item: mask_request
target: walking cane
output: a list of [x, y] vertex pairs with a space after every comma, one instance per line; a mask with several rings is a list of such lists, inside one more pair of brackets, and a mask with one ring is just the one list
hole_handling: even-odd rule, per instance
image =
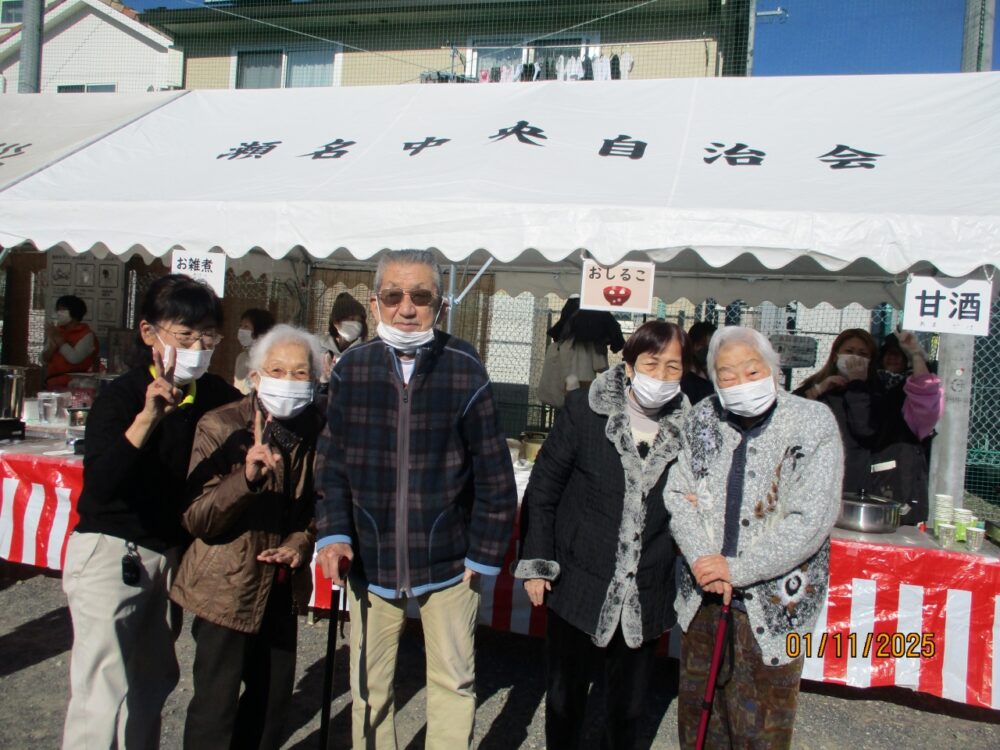
[[708, 727], [716, 686], [718, 675], [720, 669], [726, 634], [730, 619], [730, 603], [723, 603], [717, 629], [713, 653], [708, 678], [704, 695], [696, 743], [696, 750], [703, 750]]
[[[342, 587], [335, 602], [331, 599], [331, 604], [336, 610], [336, 614], [331, 612], [329, 620], [326, 656], [324, 670], [322, 697], [322, 707], [319, 742], [320, 750], [328, 750], [330, 714], [333, 697], [332, 693], [337, 643], [337, 632], [342, 626], [343, 612], [339, 595], [347, 589]], [[341, 580], [346, 582], [346, 576], [350, 566], [350, 560], [345, 557], [341, 557], [338, 564], [338, 569]]]

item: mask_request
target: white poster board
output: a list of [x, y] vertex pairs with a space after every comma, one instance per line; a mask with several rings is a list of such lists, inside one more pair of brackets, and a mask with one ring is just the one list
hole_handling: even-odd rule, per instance
[[183, 274], [209, 285], [221, 299], [224, 295], [224, 289], [226, 262], [227, 257], [224, 253], [192, 251], [177, 249], [172, 252], [171, 272], [179, 274]]
[[986, 336], [989, 332], [992, 282], [985, 280], [941, 280], [929, 277], [913, 276], [906, 285], [903, 326], [906, 330]]
[[583, 261], [581, 281], [581, 309], [615, 312], [648, 313], [652, 312], [653, 285], [655, 273], [655, 264], [650, 262], [628, 262], [609, 267], [603, 266], [590, 258]]

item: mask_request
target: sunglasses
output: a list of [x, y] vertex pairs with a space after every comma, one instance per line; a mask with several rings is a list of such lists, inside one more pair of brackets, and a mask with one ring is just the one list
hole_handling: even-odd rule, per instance
[[408, 296], [414, 306], [421, 307], [429, 306], [437, 299], [437, 295], [433, 291], [425, 289], [415, 289], [407, 291], [399, 289], [386, 289], [379, 292], [377, 295], [382, 304], [388, 307], [394, 307], [398, 306], [402, 303], [404, 296]]

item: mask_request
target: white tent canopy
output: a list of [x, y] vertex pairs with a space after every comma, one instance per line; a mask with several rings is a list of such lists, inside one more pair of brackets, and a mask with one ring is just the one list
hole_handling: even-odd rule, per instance
[[[236, 258], [258, 248], [277, 259], [300, 247], [315, 258], [370, 258], [386, 247], [433, 247], [451, 262], [490, 256], [506, 266], [510, 286], [530, 288], [542, 267], [578, 258], [582, 248], [607, 265], [627, 256], [656, 259], [667, 282], [716, 288], [727, 279], [771, 286], [761, 299], [804, 299], [810, 282], [819, 300], [857, 299], [863, 281], [886, 301], [897, 275], [931, 265], [944, 274], [963, 277], [1000, 260], [1000, 74], [628, 81], [189, 92], [0, 191], [0, 245], [30, 241], [40, 248], [162, 256], [174, 248], [219, 249]], [[6, 133], [10, 115], [32, 98], [35, 142], [54, 125], [43, 109], [63, 104], [65, 97], [34, 95], [0, 97], [0, 143], [25, 136]], [[858, 285], [841, 296], [829, 280], [839, 277]]]

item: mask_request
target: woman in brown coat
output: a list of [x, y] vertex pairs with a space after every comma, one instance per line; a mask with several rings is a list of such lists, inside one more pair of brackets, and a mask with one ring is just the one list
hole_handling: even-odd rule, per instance
[[184, 738], [184, 748], [278, 748], [293, 688], [297, 625], [295, 603], [306, 604], [310, 589], [309, 566], [314, 540], [312, 525], [314, 502], [313, 464], [317, 438], [325, 420], [311, 401], [322, 352], [312, 334], [281, 324], [256, 341], [250, 353], [251, 380], [255, 389], [244, 399], [206, 414], [198, 424], [190, 465], [189, 484], [192, 499], [181, 520], [194, 539], [184, 557], [170, 597], [196, 616], [191, 630], [197, 644], [193, 673], [194, 693], [188, 709]]

